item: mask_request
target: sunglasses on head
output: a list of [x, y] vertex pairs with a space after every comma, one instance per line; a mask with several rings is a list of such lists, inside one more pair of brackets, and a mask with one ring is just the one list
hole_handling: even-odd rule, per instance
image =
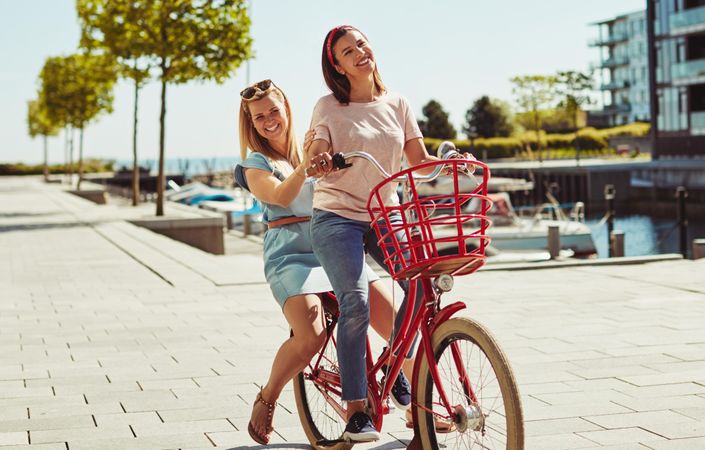
[[247, 100], [251, 99], [259, 92], [263, 93], [269, 90], [273, 86], [273, 82], [269, 79], [267, 79], [256, 83], [242, 90], [240, 93], [241, 98]]

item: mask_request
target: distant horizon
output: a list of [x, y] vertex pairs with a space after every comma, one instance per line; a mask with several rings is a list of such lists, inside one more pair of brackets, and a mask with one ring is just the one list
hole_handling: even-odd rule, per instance
[[[328, 94], [320, 73], [320, 47], [327, 30], [340, 23], [352, 23], [368, 35], [386, 85], [408, 98], [418, 119], [422, 119], [421, 108], [433, 98], [442, 105], [461, 138], [465, 113], [482, 94], [512, 104], [510, 76], [555, 73], [560, 70], [587, 71], [590, 63], [600, 60], [596, 49], [588, 47], [588, 40], [597, 36], [597, 28], [589, 24], [646, 8], [643, 0], [596, 0], [590, 3], [573, 0], [545, 0], [532, 5], [518, 0], [491, 5], [477, 0], [452, 0], [432, 5], [420, 0], [380, 2], [366, 1], [329, 3], [324, 0], [311, 0], [305, 9], [292, 0], [273, 2], [251, 2], [255, 59], [242, 65], [234, 77], [222, 85], [203, 83], [167, 86], [166, 158], [188, 158], [236, 157], [239, 153], [236, 123], [240, 89], [249, 81], [270, 78], [283, 88], [292, 103], [294, 128], [300, 139], [307, 128], [316, 98]], [[47, 57], [75, 52], [79, 31], [72, 0], [39, 0], [8, 3], [0, 20], [0, 51], [4, 61], [13, 61], [0, 69], [0, 124], [0, 162], [37, 164], [42, 162], [42, 139], [30, 140], [26, 127], [26, 102], [36, 97], [38, 73]], [[122, 79], [115, 87], [114, 113], [100, 118], [85, 129], [84, 154], [86, 158], [132, 160], [132, 85]], [[137, 156], [142, 160], [158, 159], [159, 84], [153, 81], [141, 90]], [[49, 139], [50, 164], [63, 162], [63, 135]], [[390, 18], [402, 15], [404, 20], [390, 22]]]

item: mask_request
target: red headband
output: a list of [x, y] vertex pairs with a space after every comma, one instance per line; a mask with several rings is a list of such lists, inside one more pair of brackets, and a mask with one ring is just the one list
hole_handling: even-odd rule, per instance
[[336, 66], [335, 65], [332, 53], [332, 41], [333, 37], [339, 30], [344, 29], [346, 30], [351, 29], [356, 29], [355, 27], [348, 25], [342, 25], [332, 29], [329, 33], [326, 43], [326, 47], [327, 57], [332, 67]]

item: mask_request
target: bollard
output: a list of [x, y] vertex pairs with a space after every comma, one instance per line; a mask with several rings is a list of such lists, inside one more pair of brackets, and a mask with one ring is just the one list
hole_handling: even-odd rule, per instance
[[702, 238], [698, 239], [694, 239], [692, 243], [692, 256], [694, 260], [702, 258], [705, 258], [705, 239]]
[[251, 216], [252, 215], [246, 214], [244, 215], [243, 216], [243, 232], [244, 236], [248, 236], [251, 232], [251, 220], [250, 222]]
[[551, 259], [555, 259], [559, 256], [560, 252], [560, 234], [558, 225], [548, 225], [548, 248], [549, 254]]
[[688, 222], [686, 212], [686, 199], [688, 195], [687, 190], [684, 186], [678, 186], [676, 190], [677, 206], [677, 213], [679, 232], [679, 249], [684, 258], [687, 258], [687, 234]]
[[607, 184], [604, 188], [604, 197], [606, 201], [607, 230], [608, 248], [608, 258], [613, 256], [612, 250], [611, 239], [612, 232], [614, 227], [614, 199], [616, 191], [613, 184]]
[[624, 246], [624, 232], [621, 230], [614, 230], [611, 234], [611, 239], [610, 237], [611, 245], [611, 253], [613, 257], [625, 257]]

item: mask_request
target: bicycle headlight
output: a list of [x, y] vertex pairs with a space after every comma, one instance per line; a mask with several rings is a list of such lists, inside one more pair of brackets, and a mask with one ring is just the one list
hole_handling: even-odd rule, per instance
[[454, 284], [454, 280], [452, 276], [448, 274], [442, 274], [435, 280], [435, 284], [438, 289], [443, 292], [448, 292], [452, 289]]

